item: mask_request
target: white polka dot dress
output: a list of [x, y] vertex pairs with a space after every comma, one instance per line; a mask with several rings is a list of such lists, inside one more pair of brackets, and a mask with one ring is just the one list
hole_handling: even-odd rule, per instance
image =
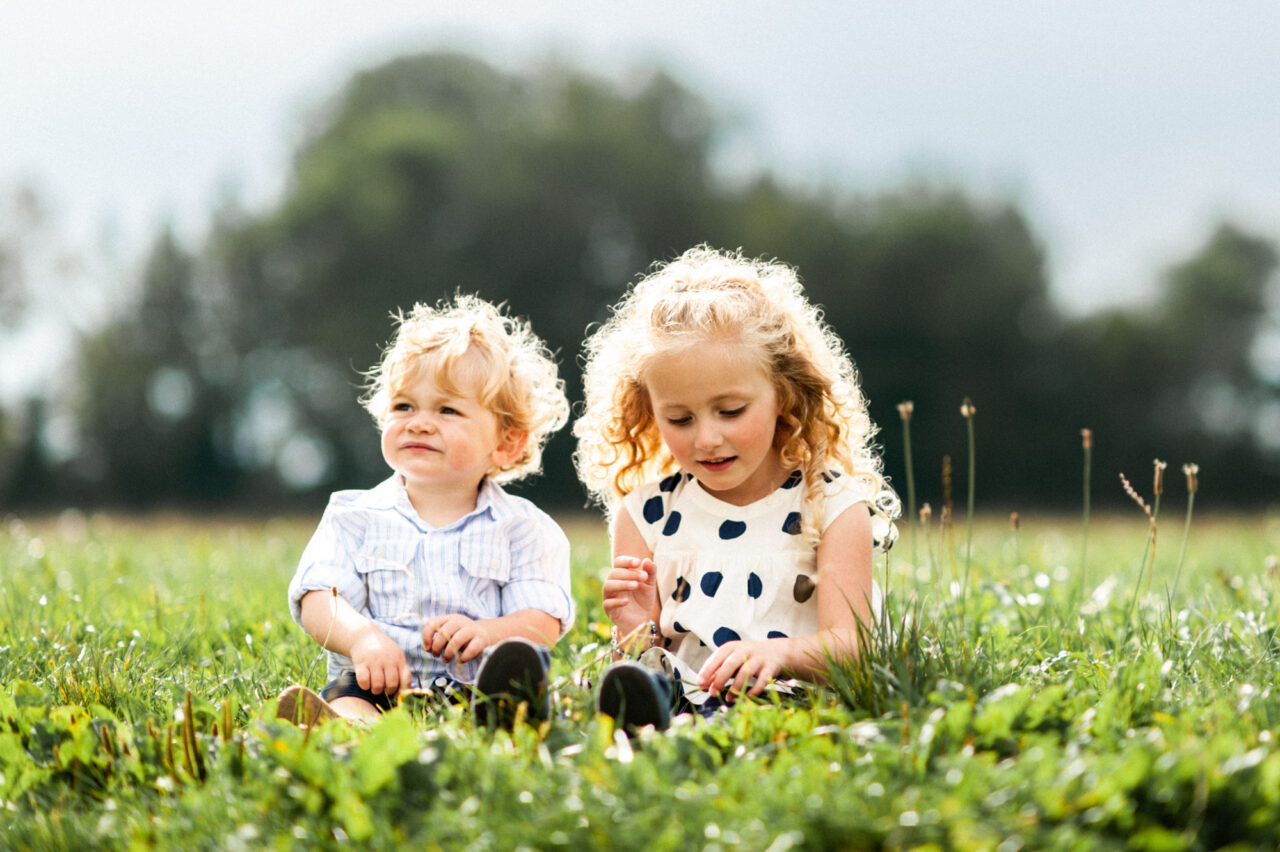
[[[691, 474], [681, 471], [629, 493], [623, 503], [654, 557], [661, 610], [660, 629], [669, 642], [665, 653], [654, 654], [648, 665], [659, 666], [684, 684], [687, 698], [697, 705], [707, 696], [690, 684], [695, 673], [718, 646], [737, 639], [755, 640], [815, 634], [818, 629], [815, 577], [816, 548], [801, 532], [806, 490], [798, 470], [778, 490], [745, 507], [723, 502], [704, 490]], [[832, 473], [824, 484], [823, 530], [844, 511], [858, 502], [868, 502], [875, 495], [870, 484]]]

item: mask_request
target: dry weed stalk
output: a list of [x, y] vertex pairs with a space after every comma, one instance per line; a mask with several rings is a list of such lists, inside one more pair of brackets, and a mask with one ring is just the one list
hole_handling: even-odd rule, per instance
[[1183, 563], [1186, 551], [1192, 519], [1195, 496], [1198, 489], [1198, 465], [1194, 463], [1186, 463], [1182, 467], [1186, 480], [1188, 498], [1183, 537], [1173, 583], [1170, 594], [1171, 598], [1178, 586]]
[[976, 414], [976, 408], [968, 397], [965, 397], [959, 410], [966, 421], [968, 444], [967, 523], [965, 571], [962, 587], [963, 600], [967, 600], [967, 594], [971, 564], [974, 515], [976, 464], [974, 426], [974, 418]]
[[910, 423], [914, 409], [914, 403], [908, 400], [897, 404], [902, 424], [904, 443], [904, 456], [908, 494], [908, 515], [911, 532], [912, 561], [914, 566], [917, 560], [915, 521], [916, 513], [916, 502], [910, 430]]
[[1141, 587], [1143, 572], [1148, 570], [1148, 564], [1153, 572], [1155, 558], [1157, 529], [1156, 514], [1131, 484], [1122, 472], [1119, 476], [1124, 491], [1139, 507], [1147, 517], [1149, 528], [1149, 536], [1146, 549], [1135, 586], [1129, 609], [1129, 619], [1131, 623], [1133, 610]]
[[1015, 549], [1015, 568], [1022, 563], [1020, 552], [1020, 514], [1015, 511], [1010, 514], [1010, 524], [1014, 539]]
[[1086, 582], [1087, 568], [1087, 549], [1091, 504], [1091, 470], [1093, 439], [1092, 429], [1082, 428], [1081, 433], [1083, 456], [1083, 514], [1081, 548], [1080, 576], [1079, 580], [1081, 595], [1083, 595]]

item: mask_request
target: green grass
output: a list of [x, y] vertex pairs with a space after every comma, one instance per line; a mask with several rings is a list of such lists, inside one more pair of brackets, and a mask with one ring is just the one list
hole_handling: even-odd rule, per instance
[[1091, 519], [1088, 585], [1078, 585], [1080, 520], [1024, 517], [1016, 540], [1006, 521], [980, 518], [974, 530], [967, 600], [961, 599], [968, 543], [917, 528], [918, 565], [909, 565], [910, 543], [903, 541], [877, 569], [890, 601], [873, 650], [803, 702], [749, 703], [709, 722], [684, 719], [669, 732], [629, 742], [593, 713], [588, 682], [602, 671], [607, 642], [598, 591], [608, 549], [597, 523], [573, 525], [578, 625], [554, 650], [557, 718], [545, 728], [493, 734], [475, 730], [464, 709], [397, 710], [367, 729], [336, 723], [308, 733], [270, 718], [270, 698], [291, 682], [322, 683], [319, 649], [290, 621], [283, 599], [289, 576], [315, 520], [240, 523], [64, 517], [40, 521], [6, 520], [0, 543], [0, 848], [225, 849], [355, 847], [705, 849], [1158, 849], [1275, 848], [1280, 840], [1279, 589], [1272, 556], [1280, 551], [1280, 517], [1196, 519], [1173, 600], [1169, 598], [1183, 528], [1172, 508], [1161, 522], [1154, 573], [1134, 594], [1150, 531], [1140, 513]]

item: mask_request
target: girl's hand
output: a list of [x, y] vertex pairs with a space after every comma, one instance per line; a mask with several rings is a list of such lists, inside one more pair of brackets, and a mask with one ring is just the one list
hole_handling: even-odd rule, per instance
[[423, 646], [430, 654], [450, 663], [456, 658], [459, 662], [466, 663], [478, 657], [484, 649], [495, 643], [500, 637], [496, 637], [484, 620], [478, 621], [457, 613], [430, 618], [423, 627]]
[[375, 694], [393, 695], [400, 690], [411, 687], [411, 673], [404, 653], [400, 647], [384, 633], [370, 623], [367, 630], [363, 630], [351, 647], [350, 654], [359, 686]]
[[628, 556], [616, 556], [614, 564], [603, 584], [603, 606], [606, 613], [624, 636], [653, 617], [658, 608], [656, 574], [656, 567], [651, 559]]
[[785, 656], [784, 639], [771, 639], [760, 641], [732, 641], [718, 647], [697, 673], [696, 677], [699, 687], [713, 696], [720, 696], [731, 681], [734, 687], [724, 695], [729, 700], [744, 694], [755, 696], [760, 695], [766, 685], [783, 670]]

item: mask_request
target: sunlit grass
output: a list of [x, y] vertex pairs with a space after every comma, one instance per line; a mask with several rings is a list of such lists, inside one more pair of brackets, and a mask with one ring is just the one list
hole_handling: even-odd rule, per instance
[[[1280, 835], [1280, 700], [1274, 692], [1280, 667], [1279, 515], [1196, 517], [1182, 550], [1162, 546], [1151, 560], [1148, 521], [1139, 510], [1090, 518], [1088, 580], [1080, 590], [1081, 519], [1018, 509], [1016, 528], [1005, 511], [974, 519], [971, 544], [922, 523], [916, 561], [901, 545], [876, 565], [889, 601], [862, 663], [838, 668], [831, 686], [790, 701], [748, 704], [708, 722], [683, 718], [670, 732], [629, 741], [593, 712], [590, 684], [604, 668], [608, 633], [598, 596], [609, 553], [602, 523], [592, 517], [565, 521], [575, 546], [574, 589], [580, 616], [552, 657], [557, 716], [549, 725], [493, 735], [476, 731], [465, 708], [400, 709], [368, 729], [336, 723], [308, 733], [270, 719], [271, 698], [290, 682], [321, 683], [319, 649], [289, 620], [284, 591], [315, 519], [239, 522], [68, 516], [5, 523], [0, 534], [0, 802], [5, 810], [4, 846], [15, 848], [250, 848], [372, 846], [686, 849], [903, 848], [1215, 848], [1233, 840], [1268, 849]], [[969, 583], [960, 576], [971, 551]]]

